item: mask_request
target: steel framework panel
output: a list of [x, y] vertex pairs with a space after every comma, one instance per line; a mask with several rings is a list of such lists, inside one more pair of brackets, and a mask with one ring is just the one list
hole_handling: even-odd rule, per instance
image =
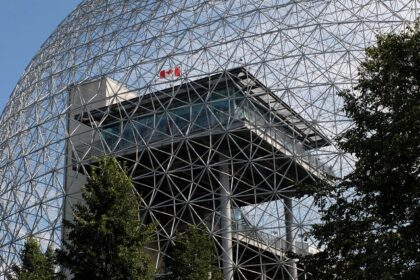
[[[136, 187], [144, 191], [142, 219], [158, 222], [157, 242], [149, 246], [158, 268], [176, 230], [186, 223], [205, 224], [215, 239], [226, 276], [243, 279], [292, 279], [305, 272], [293, 261], [284, 256], [285, 250], [301, 253], [313, 253], [315, 240], [303, 240], [303, 235], [319, 217], [310, 197], [297, 199], [293, 194], [295, 186], [303, 180], [317, 180], [325, 175], [340, 179], [351, 171], [355, 158], [336, 149], [334, 138], [352, 125], [342, 111], [343, 102], [336, 92], [353, 87], [357, 79], [357, 65], [364, 57], [364, 49], [374, 43], [378, 34], [401, 31], [419, 16], [420, 0], [364, 0], [298, 1], [276, 0], [177, 1], [85, 0], [58, 26], [30, 62], [12, 93], [0, 119], [0, 278], [16, 263], [26, 236], [33, 235], [40, 238], [43, 247], [61, 245], [63, 217], [68, 217], [71, 205], [79, 198], [78, 187], [84, 182], [83, 173], [93, 154], [112, 153], [132, 163], [130, 171]], [[239, 103], [237, 93], [219, 93], [222, 84], [236, 87], [243, 97]], [[188, 117], [179, 115], [174, 108], [190, 108]], [[135, 113], [152, 116], [149, 121], [136, 119]], [[224, 105], [231, 103], [239, 109], [226, 111]], [[177, 68], [180, 73], [160, 76], [160, 71], [168, 73]], [[204, 84], [209, 77], [215, 78], [217, 82]], [[200, 124], [199, 115], [207, 120], [207, 124]], [[134, 151], [121, 152], [123, 145]], [[190, 84], [189, 93], [180, 91]], [[167, 125], [164, 132], [158, 124]], [[119, 130], [106, 130], [113, 125]]]

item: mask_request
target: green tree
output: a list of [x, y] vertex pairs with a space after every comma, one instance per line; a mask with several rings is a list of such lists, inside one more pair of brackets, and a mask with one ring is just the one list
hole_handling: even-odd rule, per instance
[[53, 250], [49, 247], [44, 254], [40, 249], [40, 245], [36, 239], [29, 237], [26, 241], [22, 250], [20, 254], [21, 262], [21, 266], [14, 265], [12, 269], [14, 274], [8, 276], [8, 279], [15, 280], [51, 280], [55, 279], [54, 255]]
[[64, 249], [58, 251], [57, 258], [62, 267], [68, 269], [76, 279], [154, 279], [154, 272], [150, 259], [144, 251], [144, 246], [151, 234], [152, 227], [143, 225], [139, 218], [139, 197], [133, 193], [132, 182], [115, 158], [105, 157], [99, 160], [98, 166], [92, 168], [87, 184], [83, 188], [82, 195], [85, 203], [76, 205], [73, 210], [74, 222], [66, 221], [65, 226], [69, 232], [64, 244]]
[[178, 232], [175, 239], [175, 244], [170, 248], [169, 253], [165, 261], [167, 269], [170, 274], [167, 279], [174, 280], [205, 280], [209, 279], [214, 280], [219, 280], [223, 279], [221, 272], [217, 265], [217, 259], [211, 237], [203, 230], [193, 226], [189, 225], [184, 232]]
[[360, 65], [358, 82], [354, 92], [346, 91], [341, 94], [345, 102], [345, 113], [354, 120], [354, 125], [339, 138], [341, 150], [355, 155], [358, 159], [354, 171], [336, 186], [321, 185], [312, 190], [322, 211], [322, 223], [314, 227], [312, 234], [318, 240], [323, 251], [302, 260], [315, 279], [419, 279], [420, 271], [420, 95], [420, 31], [418, 23], [414, 28], [410, 28], [400, 33], [379, 36], [376, 44], [366, 50], [366, 60]]

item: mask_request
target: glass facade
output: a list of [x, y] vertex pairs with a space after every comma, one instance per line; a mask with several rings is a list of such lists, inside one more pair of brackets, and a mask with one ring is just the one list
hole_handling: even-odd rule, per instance
[[170, 138], [184, 137], [185, 136], [221, 127], [234, 119], [241, 116], [234, 112], [238, 108], [238, 104], [243, 100], [243, 96], [238, 89], [233, 88], [229, 88], [201, 95], [197, 95], [190, 100], [172, 101], [166, 110], [158, 110], [152, 113], [135, 115], [131, 119], [105, 125], [102, 129], [102, 135], [106, 143], [113, 150], [122, 150], [134, 146], [161, 141]]

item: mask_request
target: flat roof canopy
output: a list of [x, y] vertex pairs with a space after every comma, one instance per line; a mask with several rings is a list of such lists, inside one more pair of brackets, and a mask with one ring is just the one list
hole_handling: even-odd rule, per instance
[[285, 121], [294, 132], [296, 137], [304, 143], [304, 144], [313, 148], [317, 148], [330, 145], [331, 141], [298, 113], [295, 111], [275, 94], [251, 74], [243, 68], [237, 68], [227, 71], [240, 86], [242, 90], [247, 92], [252, 96], [257, 99], [268, 109], [275, 112], [275, 114]]

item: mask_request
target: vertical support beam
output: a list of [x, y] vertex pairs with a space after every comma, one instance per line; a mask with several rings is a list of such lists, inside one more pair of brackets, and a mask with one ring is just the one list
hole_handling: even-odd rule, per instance
[[[293, 227], [293, 206], [292, 199], [289, 197], [285, 197], [284, 200], [285, 223], [286, 231], [286, 251], [289, 252], [295, 252], [294, 248]], [[289, 279], [292, 280], [296, 280], [298, 279], [297, 272], [297, 268], [296, 263], [294, 259], [290, 259], [289, 262], [288, 267]]]
[[219, 157], [222, 164], [220, 167], [219, 177], [220, 185], [220, 199], [221, 219], [222, 241], [222, 245], [223, 249], [222, 256], [223, 270], [224, 280], [233, 280], [233, 261], [232, 238], [232, 218], [231, 195], [231, 189], [229, 171], [229, 167], [228, 163], [224, 163], [223, 158]]
[[262, 264], [261, 265], [261, 280], [267, 280], [267, 278], [266, 265]]

